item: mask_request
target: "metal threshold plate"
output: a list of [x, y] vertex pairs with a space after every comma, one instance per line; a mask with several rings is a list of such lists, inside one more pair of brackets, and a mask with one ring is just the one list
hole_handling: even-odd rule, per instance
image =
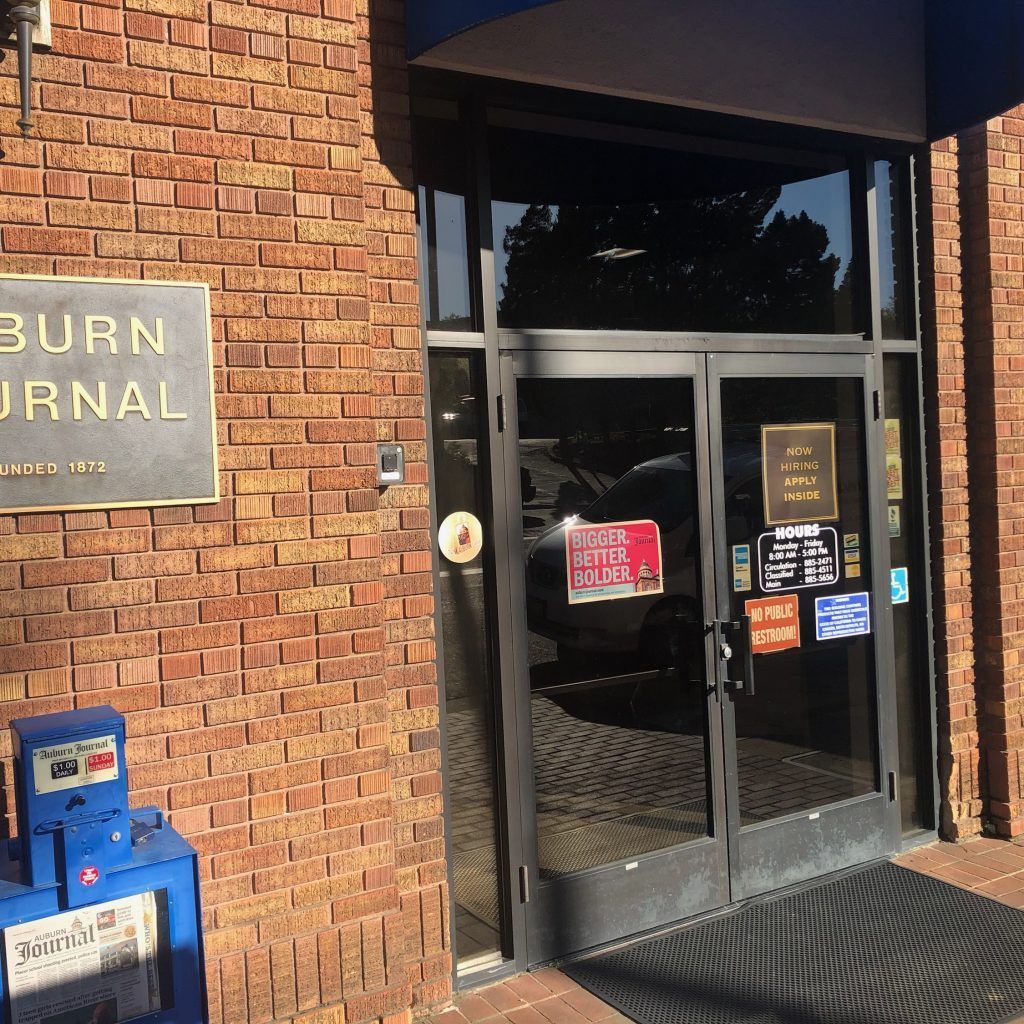
[[797, 892], [761, 899], [729, 915], [563, 966], [564, 973], [640, 1024], [952, 1024], [1000, 1024], [1024, 1013], [1024, 912], [885, 862]]

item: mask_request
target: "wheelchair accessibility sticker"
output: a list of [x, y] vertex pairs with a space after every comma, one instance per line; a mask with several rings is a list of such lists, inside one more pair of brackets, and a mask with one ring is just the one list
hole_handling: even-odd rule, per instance
[[891, 568], [891, 601], [893, 605], [909, 603], [909, 592], [908, 567]]

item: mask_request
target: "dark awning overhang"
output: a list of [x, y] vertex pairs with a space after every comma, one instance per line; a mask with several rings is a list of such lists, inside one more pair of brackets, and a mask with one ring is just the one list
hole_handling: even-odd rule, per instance
[[938, 139], [981, 122], [1024, 101], [1024, 4], [1022, 0], [848, 0], [841, 4], [807, 0], [629, 0], [410, 0], [407, 10], [409, 56], [413, 63], [523, 82], [530, 82], [912, 142]]

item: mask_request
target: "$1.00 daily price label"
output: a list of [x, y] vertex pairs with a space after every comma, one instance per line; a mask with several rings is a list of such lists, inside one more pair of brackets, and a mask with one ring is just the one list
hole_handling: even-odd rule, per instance
[[53, 792], [111, 780], [118, 778], [118, 768], [115, 736], [111, 734], [34, 749], [32, 761], [34, 787], [37, 794]]

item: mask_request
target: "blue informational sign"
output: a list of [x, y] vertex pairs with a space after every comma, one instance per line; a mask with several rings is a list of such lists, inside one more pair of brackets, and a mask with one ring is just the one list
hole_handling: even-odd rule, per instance
[[903, 604], [909, 602], [909, 592], [908, 567], [891, 568], [891, 600], [892, 604]]
[[752, 579], [750, 558], [751, 554], [750, 544], [741, 544], [732, 546], [733, 576], [733, 591], [738, 592], [743, 592], [751, 590]]
[[869, 593], [856, 593], [815, 598], [815, 619], [816, 637], [818, 641], [869, 634], [871, 630], [870, 621]]

